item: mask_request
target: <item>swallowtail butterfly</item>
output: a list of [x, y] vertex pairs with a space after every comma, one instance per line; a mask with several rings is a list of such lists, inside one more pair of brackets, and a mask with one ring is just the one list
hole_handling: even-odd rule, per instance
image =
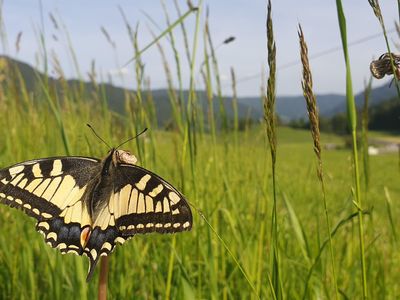
[[158, 175], [136, 165], [136, 158], [127, 151], [112, 149], [103, 160], [86, 157], [58, 157], [39, 159], [23, 162], [4, 169], [0, 170], [0, 203], [21, 209], [27, 214], [37, 220], [36, 229], [44, 235], [45, 240], [51, 247], [59, 249], [63, 253], [74, 253], [80, 255], [86, 255], [89, 259], [88, 282], [92, 276], [96, 265], [100, 257], [109, 255], [117, 243], [123, 244], [127, 240], [135, 235], [153, 232], [164, 233], [171, 233], [190, 230], [192, 226], [192, 216], [190, 208], [183, 195]]

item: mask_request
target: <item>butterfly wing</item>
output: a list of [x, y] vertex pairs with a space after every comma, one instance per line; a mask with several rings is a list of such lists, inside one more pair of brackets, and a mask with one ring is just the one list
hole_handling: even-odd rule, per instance
[[87, 279], [88, 281], [93, 274], [94, 268], [97, 263], [100, 256], [105, 256], [111, 253], [115, 247], [116, 243], [122, 244], [136, 234], [142, 234], [154, 232], [163, 233], [171, 233], [190, 230], [192, 226], [192, 214], [189, 206], [183, 195], [179, 192], [169, 183], [157, 175], [145, 169], [135, 165], [129, 165], [121, 164], [116, 167], [113, 190], [106, 206], [100, 211], [93, 225], [93, 230], [90, 238], [85, 248], [85, 253], [88, 257], [90, 262], [89, 272]]
[[22, 210], [27, 214], [38, 221], [36, 229], [43, 234], [47, 243], [53, 248], [57, 248], [63, 253], [72, 252], [81, 255], [83, 251], [80, 240], [82, 230], [91, 222], [84, 203], [85, 192], [90, 182], [97, 174], [100, 166], [99, 160], [85, 157], [55, 157], [28, 161], [17, 164], [8, 168], [0, 170], [0, 202]]
[[113, 207], [116, 221], [116, 225], [121, 233], [121, 237], [128, 237], [138, 233], [148, 233], [152, 232], [165, 233], [171, 233], [190, 230], [192, 226], [192, 216], [190, 208], [184, 196], [179, 192], [169, 183], [157, 175], [143, 168], [132, 165], [121, 165], [118, 170], [115, 182], [114, 198], [110, 200], [109, 206]]

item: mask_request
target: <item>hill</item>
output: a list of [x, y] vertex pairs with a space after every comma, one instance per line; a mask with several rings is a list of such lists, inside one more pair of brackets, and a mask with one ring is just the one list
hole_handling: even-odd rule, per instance
[[[106, 83], [96, 84], [89, 81], [83, 81], [72, 79], [65, 82], [70, 87], [84, 89], [86, 98], [90, 99], [94, 91], [100, 89], [109, 108], [114, 111], [121, 114], [125, 114], [126, 97], [133, 99], [136, 91], [123, 88]], [[21, 62], [5, 56], [0, 56], [0, 70], [2, 65], [7, 64], [18, 69], [26, 86], [28, 92], [35, 94], [35, 89], [37, 91], [38, 77], [45, 80], [57, 90], [61, 90], [61, 84], [60, 80], [43, 74], [28, 64]], [[290, 120], [307, 119], [307, 114], [304, 99], [302, 95], [298, 96], [277, 96], [276, 105], [277, 112], [283, 122], [289, 122]], [[156, 89], [145, 93], [151, 97], [154, 104], [158, 121], [161, 126], [165, 126], [171, 118], [172, 114], [172, 109], [169, 97], [169, 91], [166, 89]], [[326, 117], [331, 117], [339, 113], [346, 112], [346, 100], [344, 95], [334, 94], [327, 94], [323, 95], [316, 95], [321, 116]], [[238, 97], [238, 115], [239, 119], [246, 119], [259, 120], [263, 115], [263, 107], [260, 97]], [[397, 96], [396, 90], [394, 85], [383, 84], [385, 85], [371, 90], [370, 101], [370, 105], [374, 106]], [[234, 115], [232, 100], [229, 96], [221, 99], [228, 119], [232, 119]], [[199, 105], [204, 113], [207, 109], [207, 97], [205, 91], [198, 90], [196, 93], [198, 106]], [[217, 118], [220, 108], [220, 100], [215, 95], [213, 98], [213, 107]], [[361, 108], [365, 94], [362, 92], [355, 95], [356, 105]], [[187, 105], [188, 91], [183, 91], [183, 104]], [[145, 101], [149, 97], [145, 97]]]
[[[96, 91], [100, 91], [108, 106], [113, 111], [122, 114], [126, 114], [126, 99], [134, 99], [136, 91], [118, 87], [108, 83], [97, 83], [89, 81], [83, 81], [74, 79], [62, 81], [51, 76], [47, 76], [30, 65], [5, 56], [0, 56], [0, 72], [6, 66], [18, 71], [24, 83], [28, 93], [32, 93], [35, 99], [41, 99], [38, 87], [40, 87], [40, 81], [47, 83], [59, 92], [63, 90], [62, 85], [67, 84], [69, 90], [78, 90], [83, 91], [84, 97], [89, 101]], [[143, 92], [143, 99], [145, 106], [150, 98], [154, 105], [158, 123], [162, 126], [166, 126], [172, 117], [172, 107], [170, 102], [169, 91], [165, 88]], [[262, 118], [262, 110], [238, 101], [238, 115], [239, 119], [249, 118], [255, 120]], [[222, 102], [228, 119], [233, 119], [234, 112], [231, 98], [227, 97], [220, 99], [213, 95], [213, 108], [216, 116], [218, 119], [220, 108], [220, 102]], [[201, 107], [203, 112], [207, 112], [208, 103], [207, 96], [205, 91], [196, 91], [196, 104]], [[190, 94], [186, 90], [182, 92], [183, 100], [183, 104], [186, 105]], [[6, 84], [4, 80], [2, 84]]]

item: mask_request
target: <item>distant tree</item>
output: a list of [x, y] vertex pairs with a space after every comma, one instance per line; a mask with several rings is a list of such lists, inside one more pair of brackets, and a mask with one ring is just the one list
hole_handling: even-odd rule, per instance
[[346, 114], [342, 113], [336, 115], [331, 118], [331, 124], [332, 132], [333, 132], [340, 135], [344, 135], [349, 133], [347, 117]]
[[400, 103], [399, 99], [395, 98], [384, 102], [379, 105], [371, 107], [369, 112], [370, 117], [369, 128], [373, 130], [398, 131], [400, 131]]
[[309, 129], [309, 125], [308, 123], [305, 119], [301, 118], [299, 119], [291, 120], [288, 124], [289, 127], [299, 129]]
[[323, 132], [332, 132], [332, 124], [330, 118], [322, 117], [320, 115], [319, 122], [320, 130]]

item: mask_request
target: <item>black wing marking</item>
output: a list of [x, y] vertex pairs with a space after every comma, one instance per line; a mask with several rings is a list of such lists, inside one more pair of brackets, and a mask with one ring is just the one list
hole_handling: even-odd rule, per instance
[[99, 169], [100, 161], [96, 159], [84, 157], [54, 157], [23, 162], [5, 169], [0, 170], [0, 202], [13, 207], [20, 209], [38, 221], [36, 229], [43, 234], [46, 242], [53, 248], [57, 248], [63, 253], [72, 252], [79, 255], [83, 254], [81, 243], [81, 234], [91, 221], [83, 201], [88, 182], [95, 176]]

